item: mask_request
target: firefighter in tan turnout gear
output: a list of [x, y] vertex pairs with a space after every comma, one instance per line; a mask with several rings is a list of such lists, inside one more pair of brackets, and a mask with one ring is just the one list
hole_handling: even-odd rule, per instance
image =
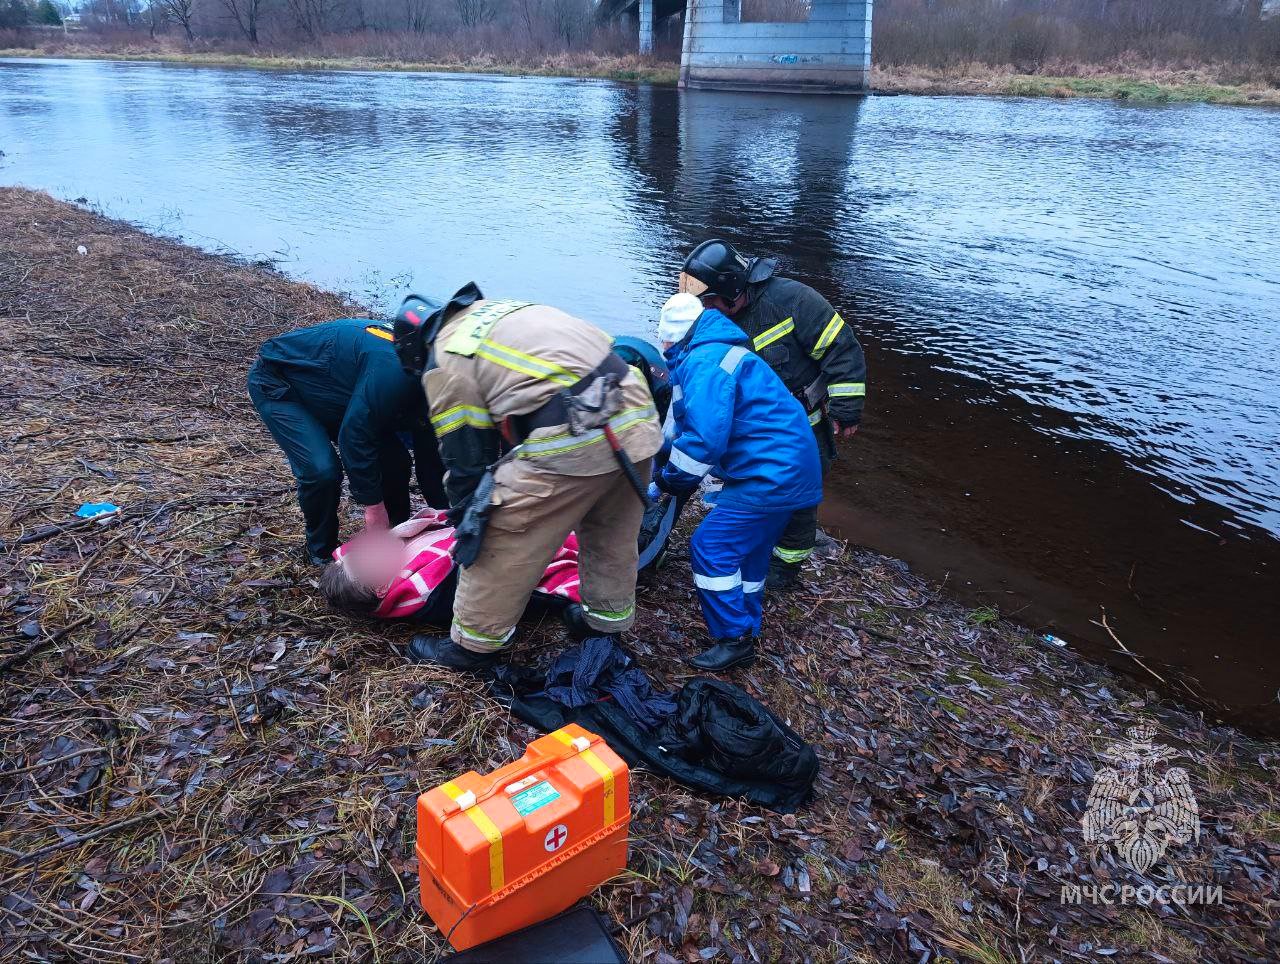
[[591, 633], [610, 634], [629, 629], [634, 619], [638, 534], [646, 504], [643, 492], [663, 437], [647, 383], [611, 350], [612, 337], [588, 323], [545, 305], [485, 299], [475, 284], [467, 284], [442, 306], [414, 296], [405, 300], [395, 324], [397, 351], [406, 370], [421, 373], [445, 469], [451, 521], [458, 527], [456, 555], [461, 567], [449, 637], [416, 636], [409, 647], [412, 659], [463, 669], [482, 669], [492, 663], [510, 640], [532, 590], [571, 531], [579, 541], [582, 614]]

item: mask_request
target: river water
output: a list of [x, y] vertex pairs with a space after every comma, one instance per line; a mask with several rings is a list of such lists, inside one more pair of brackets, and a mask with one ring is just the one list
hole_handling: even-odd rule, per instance
[[712, 234], [782, 258], [787, 272], [820, 288], [854, 326], [869, 353], [869, 395], [864, 430], [845, 447], [823, 511], [830, 527], [940, 577], [962, 593], [1141, 675], [1096, 623], [1104, 608], [1115, 633], [1182, 692], [1238, 721], [1275, 730], [1280, 719], [1280, 194], [1280, 113], [1263, 109], [990, 98], [832, 98], [690, 92], [585, 81], [415, 74], [282, 72], [52, 60], [0, 62], [0, 183], [39, 187], [200, 245], [273, 260], [285, 271], [390, 311], [406, 289], [442, 294], [473, 278], [490, 294], [550, 302], [616, 331], [648, 332], [689, 247]]

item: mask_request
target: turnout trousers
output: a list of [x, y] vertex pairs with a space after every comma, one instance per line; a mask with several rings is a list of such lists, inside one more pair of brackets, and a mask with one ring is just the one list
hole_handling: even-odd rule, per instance
[[[258, 361], [249, 372], [248, 393], [262, 421], [287, 458], [296, 483], [298, 501], [304, 518], [307, 550], [313, 561], [328, 560], [339, 543], [338, 511], [344, 472], [335, 445], [337, 427], [330, 429], [291, 393], [289, 383], [274, 367]], [[398, 444], [383, 446], [380, 457], [384, 500], [392, 526], [405, 521], [410, 513], [410, 483], [413, 460], [404, 445]]]
[[712, 639], [732, 639], [744, 636], [758, 636], [761, 628], [763, 589], [775, 543], [794, 514], [789, 510], [764, 511], [735, 506], [716, 505], [695, 530], [691, 540], [691, 561], [694, 580], [705, 622]]
[[[813, 552], [816, 541], [818, 506], [797, 510], [789, 519], [773, 550], [774, 563], [796, 571]], [[817, 443], [822, 473], [825, 478], [836, 455], [833, 428], [829, 419], [825, 416], [813, 427]]]
[[[575, 476], [556, 474], [537, 467], [533, 460], [516, 460], [503, 464], [497, 472], [491, 514], [476, 563], [460, 570], [451, 635], [454, 642], [474, 652], [493, 652], [508, 643], [534, 589], [554, 555], [571, 532], [578, 534], [580, 595], [587, 624], [604, 634], [628, 630], [634, 622], [639, 533], [644, 506], [620, 469], [596, 475]], [[651, 477], [652, 458], [636, 462], [636, 472], [642, 480]]]

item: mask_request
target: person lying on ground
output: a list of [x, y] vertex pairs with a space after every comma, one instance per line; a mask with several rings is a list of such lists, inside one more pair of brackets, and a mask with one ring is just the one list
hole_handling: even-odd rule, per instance
[[[407, 521], [384, 532], [362, 534], [334, 551], [335, 564], [326, 568], [319, 579], [320, 589], [332, 607], [349, 615], [443, 625], [451, 623], [456, 582], [455, 533], [445, 511], [426, 508]], [[541, 604], [540, 609], [562, 611], [580, 602], [578, 568], [578, 542], [571, 533], [545, 570], [533, 593], [533, 601]]]
[[698, 669], [720, 671], [753, 662], [761, 628], [763, 590], [775, 544], [796, 510], [815, 508], [822, 500], [822, 475], [817, 445], [803, 407], [778, 376], [760, 357], [750, 352], [748, 336], [718, 309], [704, 309], [697, 298], [684, 292], [669, 299], [660, 313], [659, 337], [670, 366], [673, 383], [674, 437], [667, 462], [657, 476], [656, 487], [678, 496], [688, 496], [712, 470], [725, 483], [715, 503], [691, 538], [691, 564], [701, 607], [711, 639], [710, 648], [687, 661]]
[[286, 456], [295, 479], [306, 532], [305, 547], [310, 563], [326, 566], [339, 542], [339, 506], [344, 470], [352, 498], [364, 508], [365, 528], [377, 530], [405, 521], [410, 515], [409, 479], [415, 463], [421, 496], [432, 506], [445, 507], [444, 470], [427, 417], [426, 401], [419, 380], [403, 372], [395, 351], [390, 327], [370, 320], [344, 319], [292, 331], [266, 341], [248, 375], [248, 392], [261, 419]]

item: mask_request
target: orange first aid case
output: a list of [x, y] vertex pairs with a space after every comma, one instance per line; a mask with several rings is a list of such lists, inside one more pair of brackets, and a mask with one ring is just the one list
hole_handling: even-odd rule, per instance
[[629, 772], [625, 763], [597, 736], [573, 723], [531, 743], [522, 758], [485, 776], [471, 771], [419, 796], [417, 807], [417, 851], [422, 906], [456, 949], [464, 950], [540, 921], [565, 909], [626, 867], [629, 818]]

